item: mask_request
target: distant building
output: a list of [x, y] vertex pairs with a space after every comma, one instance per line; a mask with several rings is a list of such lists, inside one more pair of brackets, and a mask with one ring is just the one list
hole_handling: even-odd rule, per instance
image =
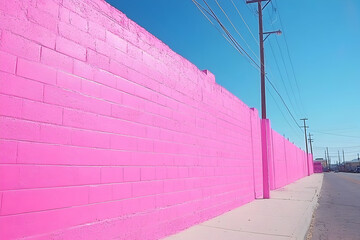
[[360, 162], [356, 159], [353, 160], [349, 162], [345, 162], [345, 171], [354, 172], [352, 171], [356, 170], [357, 167], [360, 166]]

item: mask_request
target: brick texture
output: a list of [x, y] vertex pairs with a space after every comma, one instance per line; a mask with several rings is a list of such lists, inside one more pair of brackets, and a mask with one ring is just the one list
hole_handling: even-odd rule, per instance
[[[0, 239], [158, 239], [218, 215], [263, 196], [263, 183], [260, 121], [257, 110], [248, 107], [240, 100], [216, 83], [214, 75], [207, 70], [201, 71], [144, 29], [102, 0], [16, 0], [0, 2]], [[312, 174], [312, 156], [307, 164], [305, 153], [272, 130], [269, 166], [269, 180], [271, 189], [276, 189], [307, 175], [308, 163]]]

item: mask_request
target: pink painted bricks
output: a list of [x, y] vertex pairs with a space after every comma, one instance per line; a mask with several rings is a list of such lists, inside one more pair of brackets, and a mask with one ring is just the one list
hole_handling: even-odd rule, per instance
[[[306, 160], [310, 165], [309, 175], [313, 173], [312, 158], [270, 128], [269, 120], [261, 123], [256, 109], [251, 109], [225, 89], [216, 84], [214, 75], [207, 70], [202, 71], [174, 52], [162, 42], [102, 0], [18, 0], [0, 2], [0, 239], [159, 239], [264, 196], [264, 181], [270, 190], [279, 188], [308, 175]], [[266, 132], [267, 148], [262, 149], [262, 132]], [[266, 150], [267, 166], [263, 165], [262, 156]], [[263, 168], [267, 173], [265, 179]]]

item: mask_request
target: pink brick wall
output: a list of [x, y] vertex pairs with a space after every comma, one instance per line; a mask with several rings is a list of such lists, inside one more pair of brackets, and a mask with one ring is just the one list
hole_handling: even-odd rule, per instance
[[[297, 147], [282, 136], [273, 130], [272, 133], [272, 145], [273, 149], [272, 170], [271, 187], [272, 190], [282, 187], [303, 177], [308, 175], [308, 170], [306, 162], [306, 153]], [[309, 175], [313, 174], [312, 157], [310, 153], [308, 157], [308, 163], [310, 164], [309, 171], [310, 169]]]
[[[102, 0], [16, 0], [0, 1], [0, 239], [16, 239], [25, 237], [34, 239], [158, 239], [261, 197], [263, 193], [260, 123], [257, 110], [251, 109], [225, 89], [215, 83], [215, 77], [209, 71], [200, 71], [191, 63], [174, 52], [162, 42]], [[273, 157], [271, 163], [272, 188], [281, 187], [306, 175], [303, 152], [273, 131]]]

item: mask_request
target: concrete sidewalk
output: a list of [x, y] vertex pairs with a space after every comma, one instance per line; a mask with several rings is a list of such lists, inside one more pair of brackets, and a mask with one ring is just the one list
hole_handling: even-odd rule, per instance
[[271, 192], [271, 199], [263, 200], [257, 200], [195, 226], [169, 237], [164, 240], [271, 240], [303, 240], [305, 237], [311, 222], [313, 212], [316, 207], [323, 180], [323, 174], [313, 174], [313, 175], [302, 179], [283, 188]]

